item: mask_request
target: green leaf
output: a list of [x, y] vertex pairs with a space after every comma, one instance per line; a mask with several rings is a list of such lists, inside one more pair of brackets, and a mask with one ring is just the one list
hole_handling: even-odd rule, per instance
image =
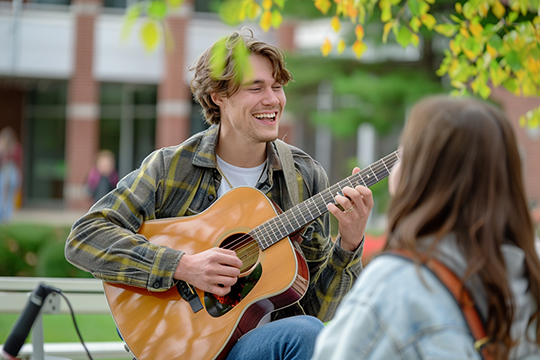
[[416, 17], [417, 16], [419, 16], [419, 5], [418, 0], [408, 0], [407, 3], [411, 12], [412, 15]]
[[272, 13], [272, 27], [276, 29], [278, 29], [280, 26], [283, 20], [281, 13], [277, 10], [273, 10]]
[[508, 24], [512, 24], [518, 17], [518, 13], [511, 11], [510, 13], [509, 11], [507, 18], [507, 22]]
[[222, 38], [215, 43], [211, 50], [209, 65], [211, 77], [215, 80], [219, 80], [225, 68], [226, 64], [227, 50], [226, 43], [226, 39]]
[[130, 6], [127, 10], [125, 15], [121, 33], [121, 39], [126, 42], [128, 38], [132, 31], [133, 27], [137, 21], [141, 13], [141, 7], [140, 3], [136, 3]]
[[243, 5], [241, 0], [224, 0], [220, 5], [219, 10], [219, 14], [222, 21], [226, 24], [233, 26], [235, 26], [241, 23], [243, 19], [242, 20]]
[[408, 46], [411, 41], [411, 35], [412, 35], [410, 31], [407, 27], [403, 26], [399, 29], [399, 30], [396, 37], [397, 42], [404, 47], [404, 48]]
[[456, 33], [458, 29], [458, 25], [448, 24], [439, 24], [434, 26], [434, 30], [442, 35], [446, 36], [447, 37], [451, 37]]
[[181, 6], [183, 4], [184, 0], [167, 0], [168, 4], [173, 8], [177, 8]]
[[477, 39], [471, 36], [463, 43], [463, 51], [467, 57], [471, 60], [472, 60], [477, 57], [482, 49]]
[[514, 72], [519, 70], [522, 68], [522, 64], [519, 55], [516, 51], [512, 50], [513, 51], [508, 52], [504, 58], [505, 59], [507, 63]]
[[240, 85], [244, 78], [250, 76], [251, 72], [251, 68], [249, 60], [249, 52], [244, 43], [243, 39], [239, 38], [233, 49], [233, 57], [234, 67], [236, 75], [235, 74], [235, 79]]
[[274, 2], [279, 8], [283, 9], [283, 8], [285, 4], [285, 0], [274, 0]]
[[508, 90], [514, 94], [516, 94], [518, 91], [519, 93], [519, 85], [516, 80], [515, 78], [508, 78], [505, 82], [504, 80], [503, 86]]
[[488, 42], [489, 45], [499, 52], [504, 48], [503, 40], [497, 35], [493, 35], [493, 36]]
[[164, 19], [167, 14], [167, 6], [164, 0], [152, 0], [147, 10], [149, 16], [157, 20], [160, 20]]
[[463, 6], [463, 14], [466, 19], [471, 19], [475, 14], [476, 16], [477, 11], [476, 7], [470, 2], [472, 1], [467, 1]]

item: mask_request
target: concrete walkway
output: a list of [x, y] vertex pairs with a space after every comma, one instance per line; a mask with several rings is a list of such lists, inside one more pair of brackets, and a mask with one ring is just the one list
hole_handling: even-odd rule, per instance
[[60, 209], [48, 209], [44, 208], [34, 209], [24, 209], [18, 209], [14, 214], [10, 222], [17, 222], [58, 225], [66, 225], [70, 226], [77, 220], [87, 212], [82, 210]]

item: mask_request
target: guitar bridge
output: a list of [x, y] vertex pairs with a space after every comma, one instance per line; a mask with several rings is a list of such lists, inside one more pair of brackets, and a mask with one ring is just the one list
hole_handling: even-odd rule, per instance
[[188, 302], [191, 307], [193, 312], [196, 313], [204, 308], [193, 286], [183, 281], [179, 281], [176, 286], [178, 292], [182, 298]]

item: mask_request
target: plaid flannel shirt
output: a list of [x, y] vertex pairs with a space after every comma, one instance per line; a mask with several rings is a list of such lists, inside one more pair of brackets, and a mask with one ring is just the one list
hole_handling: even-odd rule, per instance
[[[221, 176], [216, 167], [216, 147], [220, 126], [212, 126], [207, 130], [195, 135], [180, 145], [156, 150], [145, 159], [140, 167], [126, 176], [118, 183], [117, 188], [102, 198], [80, 219], [74, 224], [66, 244], [66, 259], [77, 267], [104, 281], [146, 288], [150, 291], [165, 291], [175, 284], [174, 273], [184, 252], [180, 250], [154, 244], [137, 232], [144, 221], [153, 219], [193, 215], [203, 211], [215, 202]], [[362, 269], [361, 258], [363, 243], [353, 253], [340, 248], [340, 236], [334, 244], [329, 235], [330, 225], [328, 212], [307, 226], [301, 234], [303, 240], [299, 248], [306, 260], [310, 271], [310, 282], [307, 292], [297, 304], [276, 312], [274, 318], [306, 313], [327, 321], [331, 319], [340, 301], [350, 289]], [[291, 146], [299, 187], [299, 200], [303, 201], [329, 186], [326, 174], [320, 165], [303, 151]], [[255, 186], [281, 207], [283, 194], [287, 191], [281, 163], [272, 142], [267, 148], [268, 165], [266, 177]]]

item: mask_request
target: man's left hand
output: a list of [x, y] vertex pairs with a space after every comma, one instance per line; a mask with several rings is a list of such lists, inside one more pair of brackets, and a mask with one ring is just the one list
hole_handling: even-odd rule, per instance
[[[362, 241], [370, 212], [373, 206], [373, 198], [371, 190], [364, 186], [356, 186], [354, 189], [350, 187], [345, 187], [342, 191], [343, 195], [337, 195], [335, 198], [336, 203], [340, 205], [345, 210], [342, 210], [333, 204], [328, 204], [327, 209], [339, 220], [339, 232], [341, 235], [341, 246], [344, 250], [355, 251]], [[355, 167], [352, 173], [354, 174], [360, 171], [359, 167]]]

